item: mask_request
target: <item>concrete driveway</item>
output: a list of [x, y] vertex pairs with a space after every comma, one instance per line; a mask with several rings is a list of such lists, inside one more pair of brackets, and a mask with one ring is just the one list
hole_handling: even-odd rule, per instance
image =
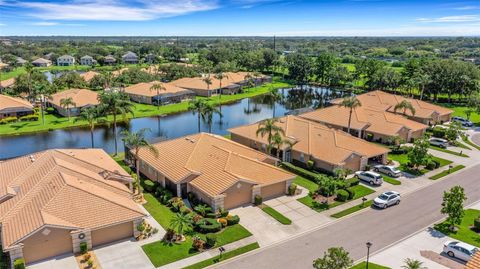
[[142, 249], [139, 243], [132, 239], [118, 242], [108, 245], [93, 249], [96, 255], [102, 268], [103, 269], [153, 269], [154, 267]]
[[27, 269], [56, 269], [60, 268], [65, 269], [79, 269], [78, 265], [73, 254], [68, 254], [60, 256], [54, 258], [38, 262], [27, 266]]

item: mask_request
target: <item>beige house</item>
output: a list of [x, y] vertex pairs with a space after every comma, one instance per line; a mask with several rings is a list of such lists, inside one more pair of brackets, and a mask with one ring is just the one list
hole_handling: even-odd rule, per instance
[[[99, 105], [98, 93], [90, 90], [84, 89], [70, 89], [51, 95], [51, 98], [47, 100], [47, 105], [54, 108], [60, 115], [64, 116], [68, 116], [68, 109], [70, 110], [70, 116], [78, 116], [83, 108], [95, 106]], [[61, 99], [72, 98], [72, 100], [75, 105], [69, 108], [63, 107], [61, 104]]]
[[[333, 172], [335, 168], [344, 168], [352, 171], [363, 170], [369, 161], [386, 164], [388, 149], [368, 142], [359, 138], [354, 137], [344, 132], [295, 116], [287, 116], [278, 119], [277, 126], [281, 127], [285, 132], [283, 139], [289, 140], [293, 146], [287, 145], [282, 146], [278, 155], [283, 161], [296, 163], [305, 166], [309, 161], [313, 161], [314, 167], [318, 170]], [[230, 129], [231, 140], [261, 151], [266, 151], [268, 143], [267, 138], [255, 135], [260, 123], [256, 123], [250, 125], [242, 126]], [[278, 149], [274, 149], [275, 154]]]
[[47, 67], [53, 64], [52, 63], [50, 60], [48, 60], [43, 58], [39, 58], [37, 59], [33, 61], [32, 60], [32, 65], [36, 67]]
[[[394, 136], [398, 136], [407, 142], [422, 137], [428, 127], [423, 124], [406, 118], [400, 115], [392, 113], [379, 109], [363, 105], [353, 110], [351, 119], [350, 130], [351, 134], [358, 137], [383, 143], [387, 142], [390, 137]], [[324, 124], [332, 128], [340, 129], [347, 132], [350, 112], [350, 108], [341, 107], [336, 105], [299, 115], [301, 117], [313, 121]]]
[[63, 55], [57, 58], [57, 65], [60, 66], [71, 66], [75, 65], [75, 58], [73, 56], [69, 55]]
[[284, 195], [295, 176], [273, 165], [277, 160], [262, 153], [220, 136], [204, 133], [200, 133], [154, 144], [154, 147], [158, 150], [159, 156], [157, 156], [147, 149], [141, 149], [140, 154], [140, 172], [152, 180], [157, 182], [180, 197], [186, 197], [188, 192], [192, 192], [202, 201], [210, 205], [216, 210], [220, 208], [229, 209], [252, 203], [255, 195], [261, 195], [264, 200]]
[[42, 260], [68, 253], [76, 253], [80, 251], [80, 244], [84, 242], [91, 248], [138, 235], [136, 227], [146, 215], [131, 198], [132, 194], [130, 188], [133, 179], [105, 152], [99, 149], [64, 149], [62, 150], [48, 150], [0, 162], [0, 208], [1, 242], [4, 252], [8, 252], [12, 264], [16, 259], [24, 258], [27, 265]]
[[[413, 115], [408, 109], [406, 112], [406, 116], [411, 119], [424, 124], [430, 124], [441, 123], [450, 121], [453, 111], [453, 110], [416, 99], [406, 98], [399, 95], [390, 94], [382, 91], [377, 90], [356, 96], [362, 104], [362, 106], [366, 106], [387, 111], [394, 113], [394, 106], [405, 100], [410, 102], [415, 109], [415, 114]], [[332, 101], [333, 104], [340, 104], [342, 100], [340, 98]], [[397, 113], [402, 114], [403, 110], [398, 110]]]
[[[195, 94], [194, 92], [189, 90], [178, 87], [170, 83], [163, 83], [156, 81], [152, 82], [147, 82], [135, 84], [125, 88], [124, 90], [129, 96], [131, 100], [138, 103], [151, 104], [161, 104], [176, 103], [180, 102], [194, 98]], [[156, 84], [161, 85], [164, 89], [159, 90], [157, 96], [157, 90], [153, 90], [152, 87]]]
[[0, 94], [0, 120], [4, 118], [11, 117], [20, 117], [32, 114], [34, 113], [33, 105], [29, 102], [23, 99]]

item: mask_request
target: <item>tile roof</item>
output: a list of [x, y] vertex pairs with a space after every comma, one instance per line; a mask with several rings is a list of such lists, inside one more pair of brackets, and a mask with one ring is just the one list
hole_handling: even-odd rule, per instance
[[[304, 119], [297, 116], [286, 116], [279, 119], [276, 125], [281, 127], [286, 132], [284, 137], [294, 143], [293, 150], [306, 154], [311, 155], [320, 160], [336, 165], [342, 164], [347, 158], [353, 154], [363, 156], [368, 158], [388, 153], [388, 149], [368, 142], [359, 138], [354, 137], [344, 132], [329, 128], [327, 126]], [[267, 144], [267, 138], [255, 135], [258, 128], [259, 123], [254, 124], [233, 128], [229, 130], [232, 134], [236, 134], [242, 136], [260, 143]]]
[[75, 107], [94, 106], [99, 104], [98, 93], [90, 90], [84, 89], [70, 89], [68, 90], [62, 91], [52, 95], [48, 102], [53, 104], [57, 106], [61, 106], [60, 102], [63, 99], [71, 97], [75, 103]]
[[[362, 106], [355, 109], [353, 111], [351, 119], [351, 128], [359, 130], [365, 130], [389, 136], [397, 135], [402, 128], [406, 128], [410, 130], [415, 131], [426, 129], [428, 126], [412, 120], [410, 120], [400, 115], [384, 111], [384, 110], [362, 105]], [[350, 109], [334, 105], [326, 108], [320, 109], [300, 115], [300, 117], [322, 123], [326, 124], [330, 124], [347, 128], [348, 124]]]
[[465, 269], [480, 269], [480, 251], [476, 251], [478, 252], [470, 259], [466, 265]]
[[37, 59], [32, 62], [32, 63], [47, 64], [51, 64], [51, 61], [43, 58], [37, 58]]
[[0, 81], [0, 87], [7, 88], [13, 86], [15, 83], [15, 78], [12, 78], [8, 79]]
[[33, 105], [29, 102], [26, 100], [17, 97], [13, 97], [5, 95], [0, 94], [0, 111], [5, 110], [16, 110], [20, 109], [27, 110], [33, 110]]
[[7, 248], [21, 242], [26, 237], [42, 227], [53, 226], [72, 230], [83, 229], [95, 229], [144, 217], [144, 213], [131, 199], [131, 193], [124, 183], [107, 176], [106, 170], [112, 175], [126, 179], [131, 180], [130, 176], [112, 159], [102, 149], [67, 149], [65, 150], [49, 150], [0, 162], [0, 207], [0, 216], [2, 245]]
[[162, 85], [165, 89], [166, 90], [159, 90], [160, 96], [165, 95], [174, 95], [184, 93], [188, 94], [189, 93], [193, 93], [192, 91], [181, 88], [176, 86], [171, 83], [163, 83], [156, 81], [152, 81], [154, 82], [146, 82], [135, 84], [125, 88], [124, 92], [131, 94], [139, 95], [144, 96], [153, 97], [157, 95], [157, 91], [155, 90], [151, 90], [151, 87], [156, 83], [158, 83]]
[[[357, 99], [359, 99], [363, 106], [368, 106], [386, 110], [394, 113], [394, 106], [401, 102], [405, 100], [409, 101], [415, 109], [415, 117], [427, 119], [431, 118], [433, 113], [437, 113], [441, 116], [446, 115], [453, 113], [453, 110], [440, 106], [416, 99], [401, 97], [403, 96], [388, 93], [378, 90], [362, 94], [357, 96]], [[332, 101], [331, 103], [340, 104], [342, 100], [341, 99], [337, 99]], [[406, 111], [408, 116], [412, 116], [410, 111]]]
[[[202, 76], [204, 77], [183, 78], [176, 80], [172, 81], [171, 83], [179, 87], [189, 89], [193, 89], [202, 90], [206, 91], [208, 89], [207, 85], [204, 80], [206, 76]], [[246, 72], [227, 72], [223, 74], [226, 76], [221, 82], [221, 87], [224, 88], [239, 86], [236, 84], [242, 83], [246, 80], [245, 77], [249, 74], [253, 74]], [[211, 80], [212, 84], [209, 86], [210, 90], [220, 89], [220, 80], [216, 79], [214, 74], [210, 74], [209, 76]]]
[[87, 82], [90, 82], [93, 78], [94, 77], [98, 75], [100, 75], [100, 73], [93, 71], [88, 71], [79, 75]]
[[147, 163], [175, 183], [179, 183], [191, 176], [195, 178], [190, 183], [211, 197], [222, 194], [228, 188], [237, 182], [242, 181], [247, 181], [253, 184], [266, 185], [287, 180], [295, 176], [265, 162], [273, 159], [269, 156], [220, 136], [205, 133], [201, 133], [158, 143], [153, 146], [158, 150], [159, 156], [157, 157], [147, 149], [141, 149], [139, 155], [141, 160]]

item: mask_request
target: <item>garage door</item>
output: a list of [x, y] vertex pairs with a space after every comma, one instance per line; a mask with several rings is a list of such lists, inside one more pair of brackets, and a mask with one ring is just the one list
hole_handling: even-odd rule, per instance
[[72, 253], [73, 251], [72, 239], [70, 234], [70, 230], [49, 228], [45, 228], [23, 241], [24, 244], [23, 253], [26, 263], [29, 264], [33, 262], [57, 256], [67, 253]]
[[121, 224], [117, 225], [96, 230], [92, 231], [91, 235], [92, 237], [92, 243], [93, 247], [99, 246], [105, 244], [124, 239], [129, 238], [133, 236], [133, 223], [131, 222]]
[[235, 185], [231, 187], [224, 193], [226, 196], [224, 199], [224, 207], [225, 209], [229, 209], [241, 206], [241, 205], [250, 204], [252, 201], [252, 185], [243, 182], [239, 182], [235, 184]]
[[281, 182], [279, 183], [278, 183], [266, 186], [261, 188], [261, 195], [264, 200], [267, 199], [280, 196], [285, 194], [286, 183], [285, 182]]

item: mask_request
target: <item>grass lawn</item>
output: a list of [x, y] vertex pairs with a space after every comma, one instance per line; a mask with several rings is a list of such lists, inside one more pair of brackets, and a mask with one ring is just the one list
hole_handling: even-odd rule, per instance
[[472, 149], [468, 146], [458, 141], [455, 141], [455, 146], [457, 146], [457, 147], [469, 150], [470, 150]]
[[470, 228], [473, 224], [475, 218], [480, 216], [480, 210], [470, 209], [465, 210], [465, 215], [461, 223], [458, 227], [458, 231], [453, 232], [449, 230], [449, 224], [445, 221], [441, 223], [435, 225], [434, 228], [439, 231], [448, 236], [475, 246], [480, 247], [480, 234], [476, 233]]
[[[416, 170], [407, 166], [408, 160], [407, 154], [389, 154], [388, 157], [391, 161], [392, 160], [399, 162], [400, 164], [399, 170], [416, 176], [420, 176], [430, 171], [426, 169], [424, 169]], [[448, 165], [452, 163], [452, 161], [433, 156], [432, 159], [436, 161], [440, 164], [439, 168]]]
[[401, 185], [401, 181], [398, 180], [386, 175], [382, 175], [383, 177], [383, 179], [384, 181], [393, 185]]
[[319, 189], [317, 188], [319, 187], [318, 184], [317, 184], [312, 181], [305, 178], [301, 176], [297, 176], [292, 182], [307, 189], [312, 192], [314, 192]]
[[369, 200], [362, 204], [356, 205], [352, 207], [331, 215], [331, 217], [336, 218], [340, 218], [358, 211], [371, 206], [373, 204], [373, 200]]
[[463, 151], [458, 152], [442, 148], [436, 146], [430, 145], [429, 147], [432, 149], [446, 153], [462, 157], [470, 157], [462, 152]]
[[152, 216], [164, 229], [168, 229], [170, 224], [170, 220], [173, 218], [174, 214], [169, 208], [159, 202], [152, 194], [148, 193], [144, 193], [144, 197], [147, 202], [144, 206], [145, 208]]
[[[38, 121], [24, 122], [17, 122], [9, 124], [0, 125], [0, 135], [15, 135], [24, 133], [28, 133], [75, 127], [87, 126], [88, 122], [81, 120], [77, 120], [73, 116], [69, 122], [68, 117], [63, 117], [53, 113], [45, 113], [45, 125], [43, 125], [40, 116]], [[196, 97], [199, 98], [203, 98], [214, 105], [226, 104], [246, 98], [264, 94], [274, 89], [289, 87], [291, 84], [275, 79], [273, 82], [253, 88], [245, 89], [243, 93], [232, 95], [222, 95], [221, 100], [219, 96], [207, 98], [203, 97]], [[142, 104], [134, 103], [133, 111], [133, 115], [128, 114], [126, 119], [135, 118], [150, 117], [177, 113], [187, 111], [189, 106], [188, 102], [182, 102], [180, 103], [170, 104], [158, 107], [153, 105]], [[107, 117], [108, 122], [113, 122], [113, 117], [111, 116]], [[117, 117], [117, 120], [121, 120], [121, 117]]]
[[[469, 108], [464, 106], [445, 105], [443, 106], [445, 106], [454, 111], [455, 112], [451, 115], [453, 116], [457, 116], [466, 118], [466, 116], [465, 111]], [[475, 124], [476, 124], [480, 123], [480, 114], [478, 113], [472, 113], [470, 117], [470, 121], [471, 121]]]
[[283, 215], [279, 212], [274, 209], [273, 208], [266, 205], [263, 205], [262, 210], [269, 215], [275, 219], [279, 222], [284, 225], [289, 225], [293, 222], [290, 219]]
[[445, 176], [446, 176], [451, 173], [455, 172], [464, 168], [466, 167], [463, 165], [458, 165], [456, 166], [449, 170], [449, 169], [446, 170], [430, 177], [429, 178], [429, 179], [436, 180]]
[[[369, 262], [369, 269], [391, 269], [391, 268], [383, 266], [373, 263]], [[366, 267], [366, 262], [364, 261], [350, 268], [351, 269], [365, 269]]]
[[478, 150], [480, 150], [480, 146], [477, 145], [469, 140], [467, 136], [463, 136], [462, 139], [465, 143], [474, 148]]
[[[336, 201], [328, 206], [324, 205], [322, 205], [319, 207], [315, 207], [313, 204], [313, 198], [309, 195], [299, 199], [297, 200], [302, 203], [316, 211], [319, 212], [338, 206], [345, 203], [345, 202], [340, 202]], [[355, 191], [355, 195], [352, 200], [346, 201], [349, 202], [358, 199], [373, 193], [375, 192], [374, 190], [369, 188], [362, 185], [357, 185], [349, 188]]]
[[259, 248], [259, 247], [258, 243], [253, 243], [228, 252], [227, 252], [220, 256], [219, 255], [214, 257], [195, 264], [185, 267], [183, 268], [186, 269], [199, 269], [207, 267], [214, 264], [231, 258], [245, 253], [253, 250]]

